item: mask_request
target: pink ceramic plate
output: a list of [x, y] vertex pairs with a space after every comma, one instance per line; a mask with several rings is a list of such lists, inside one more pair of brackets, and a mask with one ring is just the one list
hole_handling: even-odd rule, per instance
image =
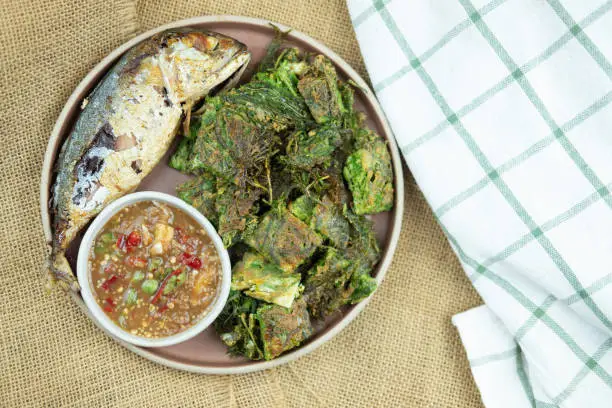
[[[193, 27], [222, 33], [240, 40], [247, 45], [253, 56], [247, 78], [264, 54], [267, 46], [275, 34], [268, 21], [237, 16], [207, 16], [183, 20], [159, 27], [142, 34], [119, 47], [106, 57], [82, 80], [68, 100], [55, 125], [49, 141], [43, 164], [40, 201], [43, 226], [46, 240], [51, 241], [51, 221], [48, 205], [52, 180], [52, 166], [64, 139], [69, 133], [80, 111], [81, 102], [114, 63], [127, 50], [144, 39], [164, 30], [182, 27]], [[228, 356], [225, 347], [212, 328], [186, 342], [169, 347], [150, 349], [134, 346], [113, 338], [126, 348], [150, 360], [175, 368], [199, 373], [218, 374], [245, 373], [270, 368], [293, 360], [308, 353], [330, 339], [347, 325], [367, 305], [367, 300], [354, 306], [348, 307], [325, 321], [317, 323], [317, 333], [299, 348], [291, 351], [272, 361], [254, 361]], [[374, 221], [383, 254], [375, 272], [377, 281], [381, 283], [391, 261], [399, 235], [403, 210], [403, 179], [401, 162], [397, 147], [383, 113], [368, 86], [360, 76], [333, 51], [302, 33], [293, 30], [288, 37], [288, 43], [306, 51], [324, 54], [334, 62], [340, 75], [346, 79], [351, 79], [363, 89], [355, 94], [357, 108], [366, 112], [369, 118], [369, 125], [388, 140], [395, 174], [395, 205], [392, 211], [376, 215]], [[142, 183], [138, 190], [153, 190], [174, 194], [176, 185], [185, 180], [185, 176], [168, 167], [166, 157]], [[71, 294], [74, 300], [90, 319], [91, 315], [79, 294]], [[69, 251], [69, 258], [74, 266], [80, 238]], [[284, 31], [289, 28], [276, 23]]]

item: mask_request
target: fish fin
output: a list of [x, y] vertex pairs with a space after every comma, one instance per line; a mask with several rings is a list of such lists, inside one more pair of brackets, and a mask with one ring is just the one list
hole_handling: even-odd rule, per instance
[[76, 292], [80, 291], [80, 287], [64, 253], [57, 252], [52, 253], [47, 263], [45, 274], [45, 288], [50, 291], [57, 286], [67, 291], [69, 289]]

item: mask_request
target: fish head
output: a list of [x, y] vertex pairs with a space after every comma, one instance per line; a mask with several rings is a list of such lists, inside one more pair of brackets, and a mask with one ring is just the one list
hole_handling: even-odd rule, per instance
[[215, 90], [221, 90], [230, 88], [236, 84], [244, 72], [251, 58], [251, 54], [243, 43], [218, 33], [198, 31], [189, 31], [161, 33], [157, 41], [162, 51], [159, 55], [157, 62], [163, 74], [165, 85], [172, 103], [193, 103]]

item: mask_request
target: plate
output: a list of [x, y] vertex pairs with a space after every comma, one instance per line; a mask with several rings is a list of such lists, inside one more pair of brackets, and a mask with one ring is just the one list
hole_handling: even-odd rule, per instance
[[[244, 78], [248, 78], [264, 55], [267, 46], [274, 36], [274, 31], [269, 21], [238, 16], [204, 16], [174, 22], [143, 33], [114, 50], [87, 74], [71, 95], [59, 116], [52, 132], [44, 158], [41, 180], [40, 205], [45, 238], [49, 244], [52, 238], [49, 207], [50, 189], [53, 182], [53, 165], [63, 141], [69, 134], [79, 113], [82, 100], [90, 93], [101, 78], [126, 51], [146, 38], [168, 29], [189, 27], [218, 32], [235, 38], [247, 45], [252, 54], [252, 60]], [[71, 293], [72, 299], [93, 322], [109, 336], [131, 351], [152, 361], [177, 369], [193, 372], [211, 374], [225, 374], [244, 373], [267, 369], [289, 362], [309, 353], [330, 339], [350, 323], [368, 303], [369, 299], [344, 309], [316, 325], [316, 333], [299, 348], [292, 350], [271, 361], [252, 361], [227, 355], [226, 348], [212, 327], [189, 341], [174, 346], [158, 348], [143, 348], [126, 343], [114, 337], [94, 320], [79, 294]], [[341, 78], [353, 80], [360, 87], [355, 96], [356, 108], [368, 114], [368, 125], [387, 140], [393, 163], [395, 191], [394, 207], [392, 211], [372, 216], [383, 254], [374, 274], [380, 285], [390, 264], [400, 232], [403, 210], [403, 176], [400, 156], [389, 126], [379, 105], [366, 82], [342, 59], [328, 48], [305, 34], [292, 30], [288, 35], [287, 44], [309, 52], [324, 54], [334, 63]], [[141, 184], [137, 190], [152, 190], [175, 194], [175, 186], [189, 178], [167, 166], [169, 153]], [[80, 239], [76, 239], [66, 254], [74, 269]], [[273, 23], [286, 32], [289, 27]]]

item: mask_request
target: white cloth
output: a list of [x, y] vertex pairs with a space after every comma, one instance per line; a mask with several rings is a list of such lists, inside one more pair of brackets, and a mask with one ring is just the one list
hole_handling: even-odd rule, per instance
[[348, 0], [349, 9], [372, 84], [390, 123], [407, 164], [426, 197], [467, 274], [487, 305], [454, 317], [486, 408], [513, 407], [612, 407], [612, 194], [612, 25], [612, 0]]

